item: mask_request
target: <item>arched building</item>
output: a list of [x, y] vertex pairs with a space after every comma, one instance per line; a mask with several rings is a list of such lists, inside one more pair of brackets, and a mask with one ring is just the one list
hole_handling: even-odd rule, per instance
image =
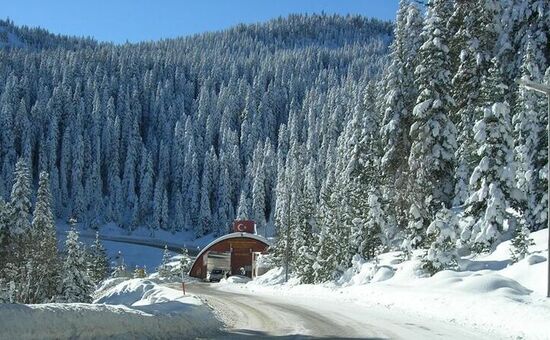
[[265, 238], [255, 234], [255, 225], [253, 221], [235, 221], [233, 228], [234, 232], [220, 237], [213, 241], [200, 251], [195, 260], [189, 273], [189, 276], [204, 279], [207, 277], [207, 273], [214, 269], [221, 269], [232, 274], [239, 274], [240, 268], [244, 268], [247, 276], [252, 278], [255, 272], [256, 257], [260, 254], [266, 253], [270, 245], [269, 241]]

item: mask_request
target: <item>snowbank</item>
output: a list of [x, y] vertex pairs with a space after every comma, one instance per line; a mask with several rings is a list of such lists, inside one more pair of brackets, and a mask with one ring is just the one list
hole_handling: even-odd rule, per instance
[[212, 315], [210, 308], [194, 297], [190, 296], [183, 297], [180, 291], [165, 287], [148, 280], [136, 279], [129, 280], [113, 279], [103, 284], [94, 304], [64, 304], [18, 305], [12, 304], [0, 305], [0, 321], [1, 337], [6, 339], [91, 338], [140, 339], [179, 338], [192, 338], [216, 335], [222, 324]]
[[335, 283], [320, 285], [300, 285], [296, 279], [291, 279], [288, 283], [284, 284], [284, 271], [280, 268], [274, 269], [246, 285], [225, 285], [223, 289], [239, 291], [245, 289], [258, 294], [312, 298], [330, 303], [356, 303], [360, 305], [387, 309], [393, 312], [419, 316], [427, 320], [439, 320], [490, 333], [500, 338], [550, 339], [550, 299], [546, 299], [547, 259], [548, 229], [532, 233], [535, 245], [530, 248], [530, 255], [513, 265], [510, 259], [510, 242], [504, 242], [490, 255], [464, 257], [461, 262], [461, 271], [442, 271], [431, 277], [422, 270], [418, 259], [402, 261], [398, 252], [382, 254], [377, 261], [366, 262], [357, 257], [353, 261], [353, 266]]
[[221, 279], [219, 283], [221, 284], [228, 283], [246, 283], [251, 281], [251, 279], [247, 277], [243, 276], [235, 275], [233, 276], [231, 276], [226, 279], [225, 278]]

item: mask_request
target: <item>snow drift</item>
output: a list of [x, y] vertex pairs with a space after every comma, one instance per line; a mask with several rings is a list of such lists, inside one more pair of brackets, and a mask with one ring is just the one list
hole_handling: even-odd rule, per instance
[[8, 339], [24, 339], [79, 338], [90, 339], [101, 338], [134, 339], [189, 338], [212, 336], [220, 329], [221, 323], [214, 317], [209, 308], [196, 298], [191, 296], [183, 297], [180, 291], [165, 287], [148, 280], [134, 279], [125, 281], [115, 279], [107, 281], [100, 289], [97, 300], [92, 304], [81, 304], [77, 303], [65, 304], [20, 305], [14, 304], [0, 305], [0, 321], [1, 337]]
[[546, 291], [548, 228], [531, 234], [535, 244], [529, 248], [530, 254], [515, 264], [510, 260], [511, 241], [501, 243], [492, 254], [463, 257], [460, 262], [460, 271], [444, 270], [430, 277], [421, 268], [420, 259], [402, 261], [399, 251], [381, 254], [376, 261], [365, 261], [358, 257], [354, 258], [352, 265], [336, 282], [319, 285], [309, 285], [299, 284], [299, 280], [293, 277], [285, 284], [283, 268], [276, 268], [244, 285], [225, 285], [223, 289], [238, 291], [244, 289], [260, 294], [298, 298], [305, 297], [330, 304], [353, 303], [372, 308], [388, 309], [394, 313], [418, 316], [428, 320], [438, 320], [489, 333], [498, 338], [550, 339], [550, 300], [545, 297]]

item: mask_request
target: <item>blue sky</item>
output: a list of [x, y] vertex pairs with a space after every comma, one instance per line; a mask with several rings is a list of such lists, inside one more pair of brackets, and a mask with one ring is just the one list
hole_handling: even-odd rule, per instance
[[194, 0], [79, 0], [13, 0], [2, 2], [0, 15], [4, 18], [9, 17], [18, 25], [39, 26], [55, 33], [82, 36], [90, 36], [101, 41], [110, 41], [121, 43], [127, 40], [133, 42], [181, 36], [208, 31], [220, 30], [241, 23], [263, 22], [275, 17], [292, 13], [317, 13], [321, 12], [346, 14], [350, 13], [390, 20], [394, 19], [399, 0]]

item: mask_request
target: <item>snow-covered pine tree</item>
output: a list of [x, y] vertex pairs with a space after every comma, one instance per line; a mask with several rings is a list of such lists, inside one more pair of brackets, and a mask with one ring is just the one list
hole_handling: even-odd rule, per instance
[[457, 51], [458, 68], [452, 79], [452, 94], [455, 104], [452, 114], [452, 119], [456, 126], [458, 147], [456, 151], [456, 157], [455, 184], [453, 206], [462, 205], [469, 195], [468, 181], [472, 171], [479, 160], [475, 155], [475, 142], [473, 138], [472, 127], [476, 120], [482, 113], [484, 103], [479, 91], [483, 77], [487, 75], [490, 65], [490, 60], [494, 47], [494, 42], [497, 36], [493, 22], [495, 16], [490, 1], [483, 0], [472, 3], [466, 2], [456, 2], [453, 15], [454, 18], [461, 18], [457, 28], [457, 33], [453, 39], [454, 47]]
[[108, 175], [107, 181], [109, 190], [108, 192], [109, 198], [107, 217], [111, 220], [119, 223], [121, 220], [123, 196], [122, 191], [122, 185], [120, 175], [120, 120], [118, 116], [116, 116], [113, 121], [109, 121], [108, 128], [108, 133], [110, 145], [110, 151], [109, 151], [107, 171]]
[[380, 132], [382, 143], [385, 147], [385, 151], [381, 160], [381, 168], [383, 172], [383, 179], [384, 190], [390, 199], [386, 213], [393, 216], [400, 228], [404, 230], [407, 220], [407, 203], [404, 196], [404, 190], [399, 190], [407, 184], [408, 164], [406, 160], [410, 152], [410, 139], [408, 134], [412, 121], [412, 113], [418, 93], [416, 86], [411, 86], [414, 82], [414, 71], [418, 63], [417, 54], [422, 42], [421, 34], [422, 26], [422, 15], [416, 5], [407, 0], [400, 0], [394, 32], [394, 40], [391, 46], [391, 63], [388, 67], [384, 79], [387, 89], [384, 96], [384, 115], [381, 126]]
[[55, 222], [52, 209], [49, 176], [46, 172], [41, 172], [39, 182], [35, 207], [32, 222], [32, 233], [36, 236], [33, 238], [37, 245], [32, 253], [35, 260], [36, 272], [39, 276], [35, 279], [34, 301], [39, 302], [46, 302], [50, 301], [55, 297], [60, 280], [61, 265], [58, 253]]
[[77, 115], [79, 119], [75, 119], [74, 126], [71, 132], [73, 134], [71, 144], [72, 149], [70, 169], [70, 194], [72, 198], [71, 203], [72, 211], [70, 212], [72, 217], [79, 219], [80, 221], [84, 221], [86, 208], [85, 205], [84, 189], [83, 184], [84, 161], [83, 154], [84, 143], [82, 133], [83, 130], [80, 124], [80, 115]]
[[263, 162], [263, 148], [261, 143], [258, 144], [254, 152], [253, 163], [255, 164], [254, 169], [254, 173], [252, 189], [252, 203], [253, 219], [256, 223], [259, 230], [264, 231], [266, 226], [265, 205], [266, 207], [265, 188], [265, 172]]
[[0, 98], [0, 123], [3, 128], [0, 137], [2, 148], [2, 181], [0, 181], [0, 189], [2, 189], [2, 195], [6, 200], [8, 197], [9, 189], [13, 184], [13, 165], [17, 160], [15, 145], [15, 135], [13, 130], [14, 124], [14, 117], [19, 103], [18, 88], [18, 81], [16, 76], [12, 71], [5, 81], [5, 85]]
[[231, 187], [230, 189], [231, 181], [228, 169], [222, 165], [220, 168], [221, 172], [217, 189], [217, 195], [216, 197], [217, 201], [216, 205], [218, 214], [217, 219], [217, 228], [215, 232], [219, 236], [227, 233], [228, 227], [234, 219], [235, 212], [231, 198]]
[[171, 228], [172, 232], [176, 232], [184, 230], [185, 226], [185, 214], [184, 207], [183, 196], [179, 188], [174, 190], [174, 205], [173, 216], [171, 220]]
[[161, 264], [157, 269], [159, 278], [164, 279], [169, 279], [171, 276], [170, 266], [168, 266], [169, 260], [170, 262], [170, 254], [166, 244], [163, 252], [163, 256]]
[[301, 174], [303, 167], [294, 168], [300, 162], [297, 160], [290, 173], [290, 182], [292, 199], [290, 207], [291, 211], [290, 219], [290, 223], [292, 242], [291, 250], [294, 255], [292, 258], [292, 265], [293, 271], [300, 279], [304, 283], [314, 283], [314, 273], [313, 266], [316, 255], [316, 249], [317, 241], [314, 233], [317, 227], [314, 193], [314, 175], [311, 167], [307, 167], [304, 175]]
[[96, 231], [95, 239], [94, 243], [90, 246], [89, 251], [89, 274], [90, 278], [95, 285], [97, 285], [103, 280], [108, 277], [109, 271], [109, 263], [106, 251], [101, 242], [99, 238], [99, 233], [100, 232]]
[[193, 262], [188, 253], [188, 252], [187, 248], [182, 248], [180, 262], [180, 270], [185, 274], [187, 274], [191, 268]]
[[[10, 246], [10, 241], [9, 239], [10, 235], [9, 231], [10, 221], [10, 216], [11, 214], [9, 210], [9, 206], [0, 196], [0, 268], [4, 268], [5, 264], [6, 264]], [[0, 277], [2, 274], [0, 269], [0, 271]]]
[[[529, 229], [534, 231], [546, 227], [546, 217], [541, 213], [544, 209], [540, 203], [547, 190], [546, 182], [537, 175], [547, 163], [546, 136], [545, 116], [547, 115], [543, 97], [535, 92], [519, 86], [513, 118], [515, 137], [515, 152], [517, 168], [516, 176], [517, 186], [525, 195], [525, 201], [521, 204], [521, 209]], [[540, 83], [543, 79], [542, 70], [539, 69], [535, 45], [530, 39], [527, 44], [521, 69], [522, 78]]]
[[[538, 174], [539, 179], [539, 183], [544, 187], [548, 188], [549, 183], [548, 178], [549, 172], [548, 174], [549, 168], [548, 155], [543, 151], [548, 150], [549, 145], [548, 144], [547, 135], [541, 138], [544, 140], [542, 150], [541, 150], [544, 154], [539, 154], [538, 162], [542, 165]], [[549, 214], [548, 205], [549, 199], [548, 195], [548, 191], [545, 190], [541, 198], [540, 199], [538, 209], [537, 208], [538, 223], [547, 224], [548, 212]], [[544, 83], [548, 86], [550, 86], [550, 65], [546, 70], [544, 78]], [[542, 130], [546, 135], [548, 132], [548, 126], [550, 117], [546, 116], [543, 120], [543, 122], [546, 128]]]
[[140, 206], [140, 217], [142, 221], [146, 221], [152, 218], [150, 216], [153, 206], [152, 204], [154, 195], [154, 184], [153, 179], [154, 175], [153, 168], [153, 163], [151, 153], [144, 149], [142, 153], [141, 165], [140, 170], [141, 173], [140, 182], [139, 202]]
[[331, 170], [321, 190], [320, 203], [318, 217], [321, 226], [318, 239], [318, 249], [316, 258], [312, 267], [314, 271], [314, 282], [319, 283], [328, 281], [335, 278], [335, 273], [339, 264], [339, 260], [337, 253], [342, 244], [338, 238], [337, 229], [342, 227], [338, 219], [339, 214], [337, 208], [339, 203], [337, 197], [334, 192], [334, 175]]
[[291, 201], [290, 184], [288, 180], [288, 175], [284, 168], [285, 161], [281, 158], [279, 161], [279, 170], [277, 179], [276, 192], [277, 198], [276, 202], [275, 221], [276, 233], [278, 236], [275, 243], [273, 251], [273, 257], [274, 263], [278, 266], [287, 266], [291, 260], [290, 250], [292, 245], [290, 222], [290, 209]]
[[252, 200], [250, 196], [252, 191], [251, 188], [251, 183], [250, 183], [252, 175], [252, 169], [248, 168], [246, 171], [246, 178], [243, 180], [241, 189], [238, 203], [237, 218], [240, 219], [251, 219], [251, 216], [253, 216], [252, 205]]
[[[348, 153], [346, 157], [347, 163], [344, 173], [348, 176], [346, 191], [350, 206], [353, 212], [350, 240], [352, 247], [351, 257], [359, 254], [364, 259], [372, 259], [380, 247], [383, 234], [393, 238], [396, 230], [386, 223], [387, 219], [382, 211], [380, 188], [383, 181], [380, 172], [380, 166], [383, 153], [380, 140], [379, 130], [380, 120], [374, 105], [372, 81], [366, 87], [364, 100], [354, 107], [353, 117], [348, 124], [344, 133], [348, 133], [347, 142]], [[388, 240], [386, 247], [392, 243]]]
[[138, 203], [138, 198], [136, 194], [136, 164], [138, 157], [138, 153], [140, 149], [141, 138], [139, 134], [139, 124], [136, 116], [132, 117], [129, 117], [125, 132], [124, 133], [128, 143], [126, 151], [126, 155], [122, 179], [122, 191], [125, 202], [123, 206], [126, 224], [126, 228], [130, 229], [131, 216], [133, 215], [135, 210], [139, 211]]
[[35, 302], [31, 296], [35, 290], [33, 284], [36, 280], [35, 276], [37, 273], [34, 269], [35, 262], [34, 253], [32, 245], [37, 241], [36, 236], [31, 230], [31, 203], [30, 172], [24, 159], [20, 158], [16, 164], [14, 175], [14, 181], [11, 193], [9, 225], [8, 232], [9, 250], [7, 264], [5, 270], [8, 282], [12, 281], [15, 286], [14, 302], [28, 303]]
[[426, 236], [430, 246], [423, 259], [423, 268], [432, 274], [444, 269], [451, 269], [456, 268], [458, 256], [457, 251], [458, 229], [457, 218], [455, 212], [443, 206], [436, 214], [435, 219], [431, 222], [426, 231]]
[[161, 225], [164, 230], [168, 230], [171, 225], [169, 216], [168, 195], [167, 190], [168, 189], [164, 188], [162, 196], [161, 207]]
[[10, 233], [14, 235], [21, 235], [30, 230], [31, 214], [31, 187], [30, 172], [24, 159], [20, 158], [17, 163], [14, 174], [15, 180], [12, 188], [10, 205], [11, 207], [11, 220]]
[[411, 145], [411, 151], [408, 160], [410, 171], [415, 177], [410, 193], [410, 218], [407, 228], [403, 248], [407, 250], [423, 246], [425, 242], [425, 231], [436, 212], [440, 207], [442, 203], [446, 206], [450, 205], [453, 191], [454, 155], [456, 148], [456, 129], [450, 118], [451, 111], [454, 104], [450, 92], [450, 68], [449, 49], [447, 45], [448, 35], [445, 20], [450, 16], [449, 9], [449, 3], [445, 0], [430, 0], [423, 30], [421, 34], [425, 42], [420, 48], [419, 55], [420, 62], [415, 71], [416, 81], [419, 86], [419, 94], [413, 112], [412, 123], [410, 131]]
[[471, 218], [470, 227], [466, 227], [461, 233], [462, 241], [473, 243], [473, 248], [477, 251], [493, 247], [501, 238], [502, 234], [515, 223], [515, 219], [510, 212], [508, 208], [516, 208], [520, 197], [514, 183], [513, 141], [511, 121], [508, 103], [504, 101], [504, 94], [506, 87], [502, 82], [500, 66], [497, 60], [493, 58], [493, 62], [488, 78], [484, 81], [482, 90], [487, 104], [483, 112], [483, 116], [474, 125], [474, 138], [477, 144], [477, 153], [480, 158], [479, 164], [475, 167], [470, 179], [471, 195], [467, 200], [464, 216]]
[[534, 240], [530, 236], [530, 232], [528, 228], [524, 226], [520, 226], [515, 230], [513, 239], [511, 241], [512, 248], [510, 250], [512, 261], [514, 263], [519, 261], [525, 258], [525, 256], [529, 254], [529, 246], [534, 245]]
[[89, 266], [85, 250], [83, 245], [79, 240], [79, 234], [75, 227], [76, 221], [71, 220], [71, 228], [68, 233], [65, 243], [65, 248], [61, 276], [61, 281], [59, 289], [59, 294], [56, 299], [57, 301], [70, 303], [73, 302], [85, 302], [87, 303], [92, 301], [91, 294], [92, 294], [94, 285], [89, 276], [87, 270]]
[[215, 154], [213, 149], [205, 155], [201, 183], [200, 200], [199, 223], [196, 234], [199, 237], [210, 232], [212, 228], [212, 224], [211, 193], [213, 185], [213, 177], [215, 170]]

